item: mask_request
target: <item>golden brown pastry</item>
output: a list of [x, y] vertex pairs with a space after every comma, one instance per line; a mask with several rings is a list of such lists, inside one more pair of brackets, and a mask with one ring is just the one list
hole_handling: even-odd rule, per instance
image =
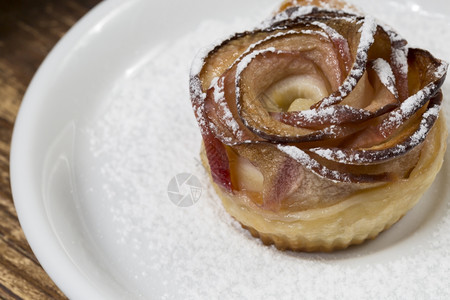
[[362, 16], [340, 10], [346, 5], [340, 0], [330, 1], [332, 7], [300, 6], [296, 4], [316, 4], [322, 1], [285, 1], [276, 15], [255, 30], [236, 34], [196, 59], [193, 65], [190, 82], [192, 104], [203, 136], [202, 161], [210, 172], [213, 184], [227, 211], [255, 236], [267, 244], [275, 244], [278, 248], [305, 251], [330, 251], [344, 248], [374, 237], [400, 219], [420, 198], [433, 181], [442, 164], [447, 134], [444, 118], [440, 113], [442, 98], [441, 87], [447, 71], [447, 64], [421, 49], [409, 48], [406, 41], [391, 29], [385, 28], [369, 16]]

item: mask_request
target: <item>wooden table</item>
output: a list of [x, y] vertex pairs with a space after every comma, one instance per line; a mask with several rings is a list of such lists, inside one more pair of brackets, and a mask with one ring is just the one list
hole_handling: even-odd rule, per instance
[[55, 44], [75, 22], [100, 1], [96, 0], [0, 0], [0, 299], [67, 299], [64, 295], [55, 285], [42, 268], [32, 252], [21, 229], [13, 203], [10, 186], [9, 167], [9, 160], [10, 144], [14, 122], [25, 91], [32, 77], [45, 57]]

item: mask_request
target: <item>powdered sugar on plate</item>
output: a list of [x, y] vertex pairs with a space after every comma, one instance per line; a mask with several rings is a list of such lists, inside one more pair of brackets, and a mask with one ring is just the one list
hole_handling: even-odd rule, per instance
[[[88, 122], [77, 139], [83, 160], [77, 168], [82, 199], [80, 203], [86, 226], [96, 243], [99, 255], [108, 262], [110, 273], [130, 291], [130, 297], [170, 299], [317, 299], [348, 298], [352, 299], [423, 298], [444, 299], [450, 296], [450, 290], [447, 279], [450, 275], [450, 205], [448, 189], [448, 157], [434, 185], [417, 206], [396, 225], [375, 240], [356, 247], [330, 254], [311, 254], [284, 252], [265, 246], [246, 231], [226, 213], [209, 183], [208, 177], [199, 162], [200, 134], [190, 103], [188, 85], [190, 65], [199, 47], [217, 39], [218, 34], [232, 34], [229, 24], [213, 21], [205, 21], [193, 32], [174, 42], [155, 47], [122, 78], [118, 79], [114, 90], [110, 91], [106, 105], [102, 103], [96, 118]], [[412, 18], [410, 8], [396, 3], [388, 9], [372, 4], [366, 9], [399, 31], [411, 44], [428, 49], [438, 57], [450, 61], [450, 33], [447, 29], [450, 24], [450, 18], [433, 18], [428, 15], [417, 14]], [[198, 202], [187, 208], [178, 207], [169, 200], [167, 191], [170, 180], [178, 173], [192, 173], [200, 179], [202, 192]], [[444, 84], [444, 110], [449, 111], [450, 82]], [[90, 176], [100, 180], [100, 185], [90, 186]], [[230, 27], [244, 27], [242, 19]], [[418, 26], [424, 21], [427, 26]]]

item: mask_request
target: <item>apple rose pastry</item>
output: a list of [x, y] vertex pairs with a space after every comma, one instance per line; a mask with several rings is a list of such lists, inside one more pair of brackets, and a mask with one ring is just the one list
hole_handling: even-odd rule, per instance
[[447, 71], [447, 64], [421, 49], [409, 48], [406, 41], [392, 30], [379, 24], [370, 16], [361, 16], [335, 9], [285, 4], [284, 9], [255, 30], [235, 34], [197, 57], [191, 69], [190, 89], [193, 108], [203, 136], [202, 161], [211, 174], [212, 182], [227, 211], [255, 236], [267, 244], [275, 244], [276, 248], [304, 251], [332, 251], [373, 238], [399, 220], [419, 199], [434, 179], [442, 164], [446, 145], [446, 130], [444, 118], [440, 113], [442, 97], [440, 89]]

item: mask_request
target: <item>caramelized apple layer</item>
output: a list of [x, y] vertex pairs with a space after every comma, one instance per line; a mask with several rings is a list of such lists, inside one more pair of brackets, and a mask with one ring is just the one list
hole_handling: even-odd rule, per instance
[[336, 201], [360, 190], [373, 188], [391, 182], [407, 178], [417, 163], [423, 144], [438, 118], [442, 100], [441, 87], [447, 73], [447, 63], [435, 58], [427, 51], [408, 47], [406, 41], [393, 31], [382, 26], [369, 16], [361, 16], [342, 11], [309, 6], [293, 6], [289, 0], [282, 11], [253, 31], [238, 33], [214, 46], [196, 59], [192, 68], [190, 82], [192, 105], [201, 130], [206, 155], [214, 182], [228, 193], [244, 193], [264, 209], [275, 211], [288, 207], [302, 207], [298, 202], [299, 195], [310, 195], [307, 199], [312, 202], [322, 194], [316, 191], [326, 191]]

